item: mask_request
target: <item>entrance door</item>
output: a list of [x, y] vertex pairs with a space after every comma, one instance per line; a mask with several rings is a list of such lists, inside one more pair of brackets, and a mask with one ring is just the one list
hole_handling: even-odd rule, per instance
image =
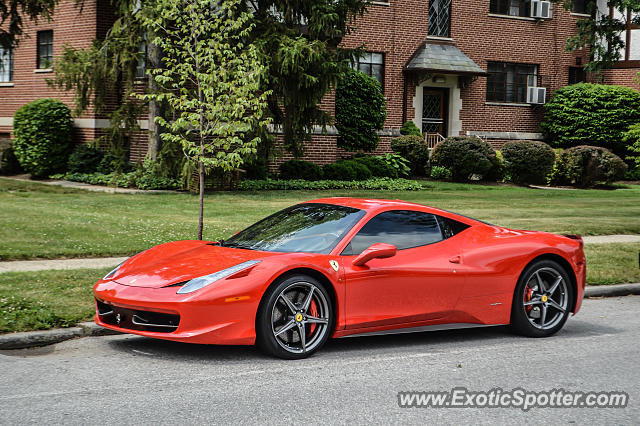
[[423, 92], [422, 121], [422, 133], [433, 134], [437, 133], [445, 137], [447, 136], [448, 110], [449, 89], [441, 89], [424, 87]]

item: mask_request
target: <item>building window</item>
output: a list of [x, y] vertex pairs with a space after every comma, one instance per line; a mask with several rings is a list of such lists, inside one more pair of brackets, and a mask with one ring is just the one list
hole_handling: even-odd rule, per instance
[[450, 22], [451, 0], [429, 0], [428, 21], [428, 35], [439, 37], [450, 37]]
[[0, 82], [13, 82], [13, 49], [9, 48], [8, 49], [0, 46]]
[[527, 98], [527, 86], [539, 86], [538, 66], [531, 64], [523, 64], [496, 62], [488, 62], [487, 90], [486, 99], [490, 102], [525, 103]]
[[356, 59], [355, 66], [356, 69], [374, 78], [380, 82], [381, 86], [384, 86], [384, 53], [365, 52], [362, 56]]
[[590, 10], [589, 3], [593, 0], [573, 0], [572, 3], [572, 12], [576, 13], [585, 14], [590, 14], [589, 8]]
[[514, 16], [526, 17], [530, 16], [530, 0], [490, 0], [490, 13]]
[[52, 67], [53, 63], [53, 33], [52, 29], [47, 31], [39, 31], [37, 34], [37, 69], [48, 69]]
[[146, 66], [147, 50], [147, 46], [146, 41], [142, 41], [139, 46], [138, 55], [138, 59], [136, 67], [136, 73], [135, 77], [138, 79], [142, 79], [146, 78]]
[[569, 79], [568, 84], [570, 85], [579, 83], [584, 82], [586, 82], [586, 74], [583, 67], [569, 67]]

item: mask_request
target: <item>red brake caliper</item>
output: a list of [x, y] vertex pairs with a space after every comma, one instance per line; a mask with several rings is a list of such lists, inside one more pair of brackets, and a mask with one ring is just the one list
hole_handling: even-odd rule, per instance
[[[314, 317], [317, 317], [318, 315], [317, 307], [316, 303], [312, 298], [307, 314]], [[310, 323], [308, 329], [308, 336], [312, 335], [318, 325], [315, 323]]]
[[[532, 299], [533, 291], [527, 284], [524, 295], [524, 302], [527, 302], [531, 300]], [[533, 305], [530, 305], [525, 307], [526, 312], [529, 313], [533, 307]]]

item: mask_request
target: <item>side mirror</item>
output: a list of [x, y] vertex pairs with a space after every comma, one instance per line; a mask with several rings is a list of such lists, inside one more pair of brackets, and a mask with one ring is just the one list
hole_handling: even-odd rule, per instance
[[392, 257], [396, 254], [397, 250], [396, 246], [390, 244], [380, 243], [376, 243], [364, 250], [360, 255], [356, 257], [352, 263], [356, 266], [363, 266], [369, 261], [373, 259], [379, 259]]

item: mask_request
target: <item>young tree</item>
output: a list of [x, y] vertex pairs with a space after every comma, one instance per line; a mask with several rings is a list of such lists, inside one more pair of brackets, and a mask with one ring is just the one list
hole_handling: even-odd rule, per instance
[[203, 210], [205, 169], [213, 168], [229, 171], [241, 166], [244, 156], [254, 153], [261, 138], [253, 136], [254, 129], [266, 126], [269, 120], [262, 115], [267, 106], [268, 91], [260, 90], [266, 67], [261, 63], [256, 46], [246, 41], [252, 27], [250, 14], [239, 9], [244, 0], [157, 0], [149, 11], [149, 15], [143, 18], [144, 25], [156, 35], [153, 41], [163, 52], [162, 67], [148, 71], [158, 85], [158, 92], [140, 96], [146, 100], [153, 100], [166, 103], [173, 113], [173, 120], [169, 121], [162, 117], [156, 117], [157, 123], [168, 130], [160, 135], [164, 141], [181, 145], [185, 156], [198, 163], [199, 177], [199, 212], [198, 239], [202, 239], [203, 227]]
[[[591, 60], [585, 67], [585, 71], [598, 72], [604, 69], [610, 68], [622, 57], [621, 53], [625, 46], [626, 29], [630, 26], [640, 24], [640, 0], [597, 0], [586, 0], [586, 12], [592, 16], [584, 19], [577, 20], [577, 34], [567, 39], [567, 50], [572, 51], [584, 48], [591, 52]], [[562, 3], [567, 10], [573, 10], [575, 0], [551, 0], [557, 3]], [[606, 5], [606, 10], [597, 8], [599, 4]]]

